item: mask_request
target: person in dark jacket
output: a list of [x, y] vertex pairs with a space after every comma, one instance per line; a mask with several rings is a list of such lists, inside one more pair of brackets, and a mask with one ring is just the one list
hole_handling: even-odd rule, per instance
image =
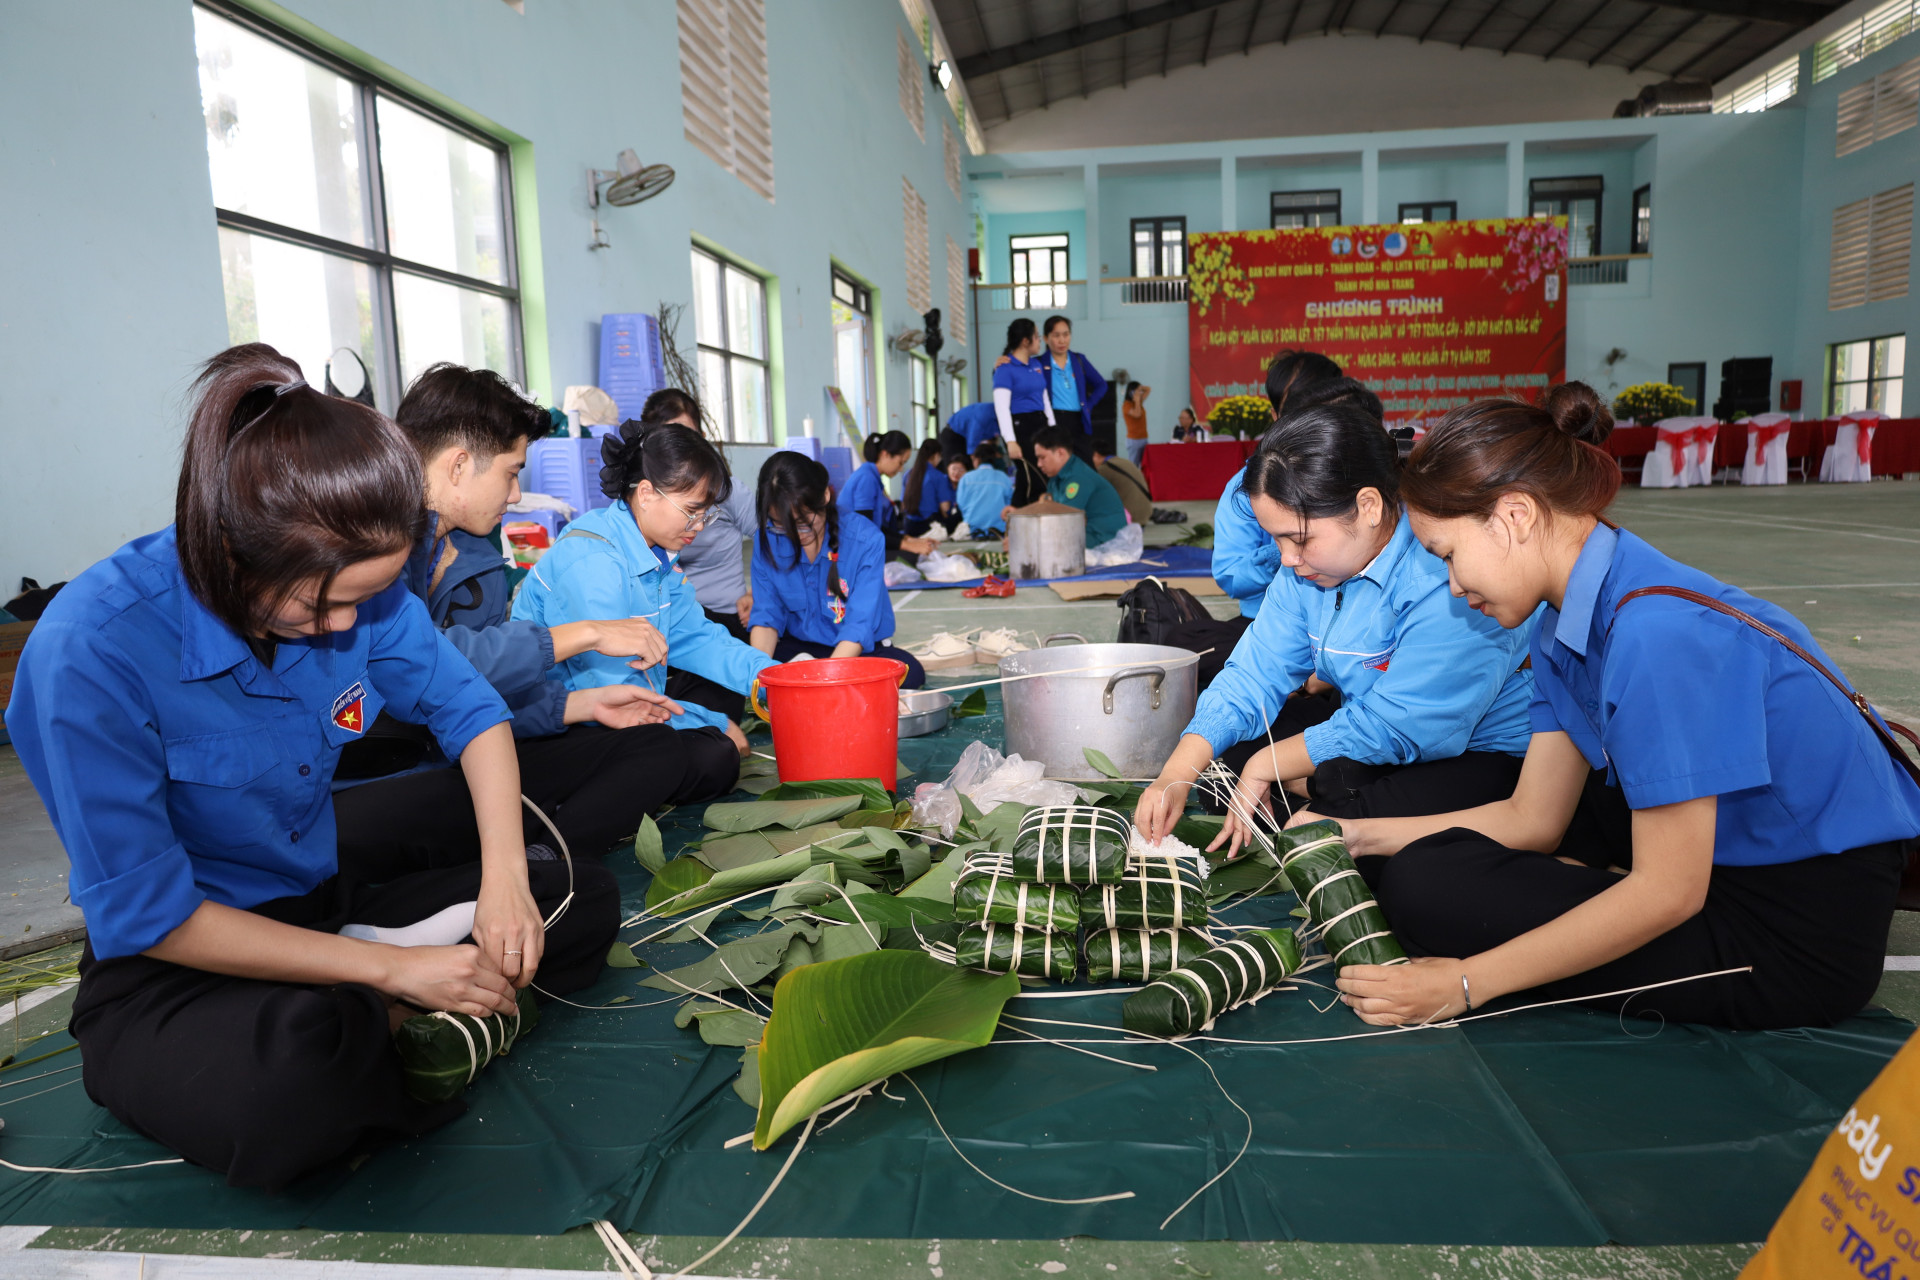
[[[598, 855], [633, 834], [644, 813], [726, 790], [737, 774], [738, 750], [720, 734], [695, 745], [664, 723], [682, 708], [664, 695], [631, 683], [576, 690], [546, 676], [552, 666], [589, 651], [630, 660], [639, 669], [666, 661], [666, 643], [650, 621], [622, 617], [549, 626], [509, 618], [511, 599], [504, 557], [488, 538], [518, 494], [529, 439], [547, 434], [546, 415], [491, 371], [440, 363], [420, 374], [403, 399], [395, 419], [422, 460], [427, 508], [426, 530], [410, 555], [400, 581], [426, 604], [436, 627], [472, 663], [510, 708], [524, 793], [554, 820], [573, 854]], [[403, 726], [378, 723], [344, 758], [334, 799], [342, 868], [378, 883], [414, 869], [463, 863], [477, 854], [477, 830], [447, 799], [465, 784], [436, 749]], [[552, 835], [529, 813], [530, 857], [551, 857]]]

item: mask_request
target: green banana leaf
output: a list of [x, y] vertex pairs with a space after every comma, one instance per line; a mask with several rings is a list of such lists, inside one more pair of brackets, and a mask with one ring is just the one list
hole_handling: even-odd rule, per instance
[[764, 792], [762, 799], [772, 801], [837, 797], [852, 795], [860, 797], [859, 809], [877, 811], [892, 811], [895, 805], [893, 795], [876, 779], [821, 779], [780, 783]]
[[649, 888], [646, 899], [647, 912], [657, 915], [676, 915], [692, 912], [755, 890], [792, 879], [811, 865], [813, 855], [809, 849], [801, 848], [771, 860], [721, 872], [713, 872], [695, 859], [684, 855], [671, 861]]
[[1280, 984], [1301, 965], [1298, 942], [1291, 930], [1254, 930], [1201, 955], [1130, 996], [1122, 1007], [1122, 1024], [1127, 1030], [1163, 1037], [1185, 1036], [1202, 1029], [1223, 1012]]
[[987, 711], [986, 689], [976, 689], [952, 709], [950, 719], [968, 718], [985, 715]]
[[694, 1024], [704, 1042], [715, 1046], [742, 1047], [758, 1045], [766, 1021], [756, 1015], [727, 1005], [695, 1000], [689, 1000], [676, 1012], [675, 1026], [683, 1029]]
[[761, 1092], [758, 1068], [759, 1045], [744, 1046], [741, 1060], [742, 1070], [733, 1087], [737, 1096], [750, 1107], [758, 1109], [761, 1101]]
[[1006, 801], [996, 805], [994, 809], [977, 819], [973, 824], [977, 837], [1003, 853], [1009, 849], [1022, 822], [1034, 807], [1016, 802]]
[[1391, 930], [1369, 887], [1356, 871], [1337, 822], [1325, 821], [1288, 829], [1279, 834], [1280, 864], [1313, 923], [1325, 930], [1321, 940], [1335, 965], [1405, 963], [1409, 959]]
[[409, 1094], [422, 1102], [437, 1103], [456, 1098], [494, 1057], [507, 1054], [520, 1036], [536, 1027], [540, 1016], [530, 990], [522, 989], [517, 996], [518, 1014], [515, 1018], [496, 1013], [483, 1018], [458, 1013], [428, 1014], [407, 1018], [394, 1033], [394, 1044], [402, 1065], [403, 1084]]
[[719, 802], [708, 805], [704, 817], [706, 826], [715, 830], [730, 832], [758, 831], [776, 826], [794, 830], [839, 819], [861, 807], [861, 796], [854, 794], [792, 799], [765, 799], [737, 802]]
[[1216, 863], [1208, 881], [1208, 895], [1215, 903], [1226, 897], [1242, 895], [1264, 896], [1291, 891], [1291, 885], [1274, 858], [1262, 850], [1228, 862]]
[[940, 899], [924, 897], [913, 898], [876, 893], [856, 897], [852, 902], [837, 901], [821, 906], [814, 914], [820, 917], [850, 923], [863, 922], [877, 929], [908, 928], [917, 922], [950, 920], [954, 918], [954, 907]]
[[1148, 930], [1144, 929], [1103, 929], [1087, 932], [1084, 948], [1088, 981], [1142, 982], [1165, 976], [1179, 966], [1190, 963], [1214, 946], [1213, 940], [1203, 932], [1187, 929]]
[[952, 902], [954, 882], [963, 860], [962, 849], [954, 849], [941, 861], [934, 864], [926, 874], [908, 883], [897, 896], [903, 899], [925, 899], [948, 903]]
[[983, 925], [961, 925], [955, 937], [956, 964], [961, 967], [1002, 974], [1009, 973], [1064, 982], [1072, 982], [1079, 964], [1075, 944], [1078, 932], [1054, 933], [989, 922]]
[[845, 831], [837, 822], [823, 822], [792, 830], [775, 827], [766, 830], [710, 835], [690, 854], [716, 871], [728, 870], [764, 861], [806, 846], [844, 835]]
[[653, 817], [648, 815], [643, 817], [634, 839], [634, 847], [637, 859], [643, 868], [657, 875], [666, 863], [662, 836]]
[[882, 950], [798, 968], [780, 980], [757, 1058], [760, 1101], [753, 1146], [765, 1151], [784, 1133], [829, 1102], [886, 1076], [990, 1042], [1003, 1004], [1020, 989], [1014, 977], [991, 977], [946, 965], [921, 952]]
[[695, 964], [653, 974], [642, 980], [640, 985], [679, 994], [711, 993], [730, 988], [749, 988], [777, 970], [793, 945], [819, 937], [819, 926], [800, 923], [726, 942]]
[[788, 950], [776, 972], [776, 977], [782, 977], [802, 966], [836, 960], [869, 951], [879, 951], [888, 931], [876, 924], [848, 924], [821, 927], [815, 940], [797, 940]]
[[1105, 753], [1091, 747], [1083, 747], [1083, 755], [1089, 765], [1107, 778], [1117, 780], [1122, 778], [1122, 774]]

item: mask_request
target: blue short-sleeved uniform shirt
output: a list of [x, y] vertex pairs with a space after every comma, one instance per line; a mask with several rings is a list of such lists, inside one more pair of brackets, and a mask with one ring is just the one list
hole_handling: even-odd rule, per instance
[[1040, 358], [1049, 375], [1049, 395], [1054, 409], [1068, 412], [1078, 412], [1081, 407], [1077, 374], [1071, 354], [1063, 367], [1057, 363], [1049, 352], [1043, 354]]
[[861, 515], [842, 509], [838, 512], [837, 567], [841, 593], [832, 591], [829, 554], [825, 549], [812, 562], [779, 530], [771, 526], [754, 542], [753, 565], [754, 602], [749, 625], [770, 627], [779, 634], [815, 644], [832, 645], [845, 641], [857, 642], [865, 653], [894, 634], [894, 617], [884, 580], [885, 536]]
[[877, 523], [884, 523], [891, 510], [891, 501], [886, 492], [884, 479], [873, 462], [865, 462], [855, 469], [840, 493], [833, 495], [839, 510], [861, 512]]
[[955, 499], [955, 485], [943, 469], [930, 465], [922, 480], [919, 505], [916, 514], [921, 518], [930, 519], [938, 515], [941, 503], [952, 503]]
[[954, 413], [947, 423], [948, 428], [962, 435], [965, 439], [967, 452], [971, 455], [984, 441], [1000, 438], [996, 413], [991, 402], [981, 402], [963, 407]]
[[398, 582], [362, 605], [352, 629], [324, 636], [278, 641], [270, 667], [191, 593], [182, 576], [172, 527], [129, 543], [73, 580], [51, 604], [24, 648], [6, 721], [24, 765], [69, 855], [71, 897], [85, 914], [93, 952], [102, 959], [138, 954], [159, 943], [206, 900], [241, 909], [310, 891], [337, 870], [331, 783], [342, 747], [361, 736], [381, 711], [429, 727], [446, 756], [457, 759], [472, 738], [510, 717], [498, 694], [432, 623], [425, 604]]
[[993, 385], [996, 390], [1005, 389], [1011, 392], [1010, 413], [1014, 415], [1044, 412], [1050, 379], [1039, 357], [1030, 363], [1015, 358], [993, 370]]
[[975, 533], [1003, 528], [1002, 513], [1013, 497], [1013, 479], [1006, 472], [990, 467], [978, 467], [963, 476], [957, 488], [956, 497], [962, 517]]
[[1565, 731], [1595, 769], [1609, 769], [1631, 808], [1643, 809], [1709, 796], [1718, 796], [1714, 861], [1731, 865], [1775, 865], [1920, 834], [1920, 789], [1896, 766], [1855, 708], [1830, 683], [1782, 645], [1742, 623], [1681, 599], [1643, 596], [1616, 610], [1622, 597], [1643, 586], [1678, 586], [1712, 596], [1774, 627], [1840, 674], [1803, 625], [1785, 611], [1667, 557], [1633, 534], [1601, 525], [1589, 536], [1570, 577], [1560, 610], [1545, 609], [1533, 644], [1534, 696], [1529, 715], [1535, 732]]

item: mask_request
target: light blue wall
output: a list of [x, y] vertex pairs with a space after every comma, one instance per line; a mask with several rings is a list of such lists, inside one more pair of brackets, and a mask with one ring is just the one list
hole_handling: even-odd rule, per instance
[[[1716, 393], [1722, 360], [1770, 354], [1777, 380], [1802, 378], [1815, 409], [1826, 343], [1920, 329], [1920, 309], [1912, 298], [1835, 313], [1824, 310], [1830, 220], [1833, 206], [1910, 181], [1920, 164], [1920, 130], [1910, 130], [1853, 157], [1833, 161], [1834, 100], [1841, 88], [1920, 53], [1917, 35], [1773, 111], [1735, 116], [1704, 115], [983, 156], [971, 163], [981, 200], [995, 200], [996, 173], [1098, 169], [1099, 258], [1124, 275], [1109, 236], [1124, 233], [1126, 207], [1210, 200], [1184, 173], [1128, 178], [1124, 185], [1107, 174], [1130, 167], [1230, 165], [1235, 176], [1229, 198], [1242, 230], [1266, 227], [1268, 192], [1283, 189], [1341, 188], [1346, 221], [1360, 221], [1368, 152], [1377, 164], [1378, 216], [1390, 221], [1400, 200], [1457, 199], [1462, 217], [1503, 217], [1531, 178], [1596, 173], [1605, 180], [1602, 251], [1625, 254], [1630, 246], [1631, 192], [1644, 182], [1653, 184], [1655, 255], [1631, 262], [1625, 283], [1570, 287], [1567, 372], [1610, 395], [1632, 383], [1665, 378], [1669, 362], [1706, 362], [1710, 397]], [[1158, 389], [1149, 406], [1153, 439], [1168, 439], [1175, 411], [1187, 400], [1187, 316], [1184, 304], [1124, 305], [1116, 285], [1094, 292], [1074, 343], [1105, 370], [1119, 365]], [[1627, 354], [1609, 368], [1604, 358], [1616, 348]]]
[[[1798, 95], [1806, 123], [1803, 145], [1804, 181], [1797, 196], [1804, 233], [1797, 258], [1800, 303], [1793, 375], [1804, 378], [1808, 413], [1822, 413], [1828, 345], [1896, 333], [1908, 334], [1910, 346], [1920, 334], [1920, 300], [1910, 276], [1907, 297], [1833, 311], [1827, 310], [1832, 217], [1836, 208], [1920, 178], [1920, 130], [1909, 129], [1844, 157], [1836, 157], [1837, 101], [1841, 92], [1920, 55], [1920, 35], [1910, 35]], [[1909, 377], [1903, 413], [1911, 416], [1920, 406], [1920, 391]], [[1802, 75], [1806, 77], [1808, 60], [1803, 58]], [[1908, 370], [1916, 370], [1910, 354]]]
[[[784, 419], [796, 433], [803, 415], [823, 419], [823, 386], [832, 379], [828, 262], [838, 259], [875, 284], [884, 335], [920, 322], [907, 306], [902, 176], [928, 204], [932, 304], [947, 309], [946, 238], [972, 243], [972, 216], [944, 181], [943, 97], [926, 93], [926, 141], [917, 137], [899, 105], [896, 32], [906, 26], [898, 0], [792, 0], [767, 7], [777, 200], [768, 203], [683, 139], [674, 5], [541, 0], [522, 15], [503, 4], [452, 0], [290, 0], [281, 14], [349, 47], [353, 59], [443, 96], [533, 147], [539, 220], [520, 235], [536, 238], [543, 264], [552, 384], [543, 393], [596, 379], [599, 315], [692, 301], [688, 246], [696, 234], [777, 278], [784, 353]], [[10, 131], [0, 203], [1, 291], [0, 376], [34, 405], [33, 421], [12, 418], [0, 588], [24, 575], [64, 579], [125, 540], [169, 520], [185, 388], [194, 364], [227, 343], [189, 0], [99, 0], [85, 5], [10, 6], [0, 53], [0, 108], [22, 126]], [[613, 248], [590, 252], [583, 172], [629, 147], [678, 171], [673, 188], [641, 206], [600, 211]], [[908, 419], [906, 357], [881, 354], [885, 411], [894, 425]], [[950, 330], [946, 354], [972, 358], [969, 334]], [[738, 469], [753, 474], [763, 450], [733, 449]]]
[[1131, 220], [1140, 217], [1185, 216], [1188, 233], [1217, 232], [1222, 227], [1222, 187], [1217, 165], [1209, 171], [1143, 175], [1102, 176], [1099, 186], [1100, 257], [1105, 277], [1134, 275], [1131, 257]]

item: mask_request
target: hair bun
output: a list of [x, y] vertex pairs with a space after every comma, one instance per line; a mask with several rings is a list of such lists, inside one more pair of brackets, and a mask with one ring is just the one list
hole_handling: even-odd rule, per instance
[[1559, 430], [1586, 444], [1601, 446], [1613, 430], [1613, 419], [1603, 399], [1588, 384], [1572, 381], [1549, 388], [1541, 403]]
[[636, 473], [641, 457], [648, 426], [636, 420], [629, 419], [621, 424], [617, 431], [601, 438], [600, 453], [603, 465], [599, 473], [602, 492], [611, 499], [620, 500], [642, 476]]

